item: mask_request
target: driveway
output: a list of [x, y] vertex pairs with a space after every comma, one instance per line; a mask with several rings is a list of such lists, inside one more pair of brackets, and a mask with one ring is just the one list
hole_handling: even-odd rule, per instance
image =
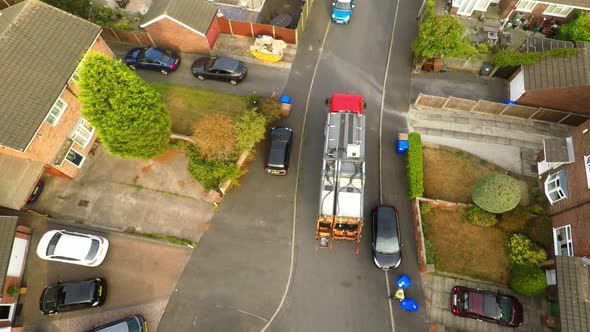
[[484, 78], [475, 73], [456, 71], [450, 71], [442, 73], [429, 73], [423, 72], [412, 75], [411, 86], [410, 103], [414, 103], [417, 97], [420, 93], [437, 96], [445, 97], [449, 96], [474, 100], [484, 100], [498, 102], [503, 102], [508, 99], [508, 89], [506, 80], [499, 78]]
[[[117, 232], [111, 232], [91, 227], [62, 223], [40, 216], [26, 215], [20, 217], [20, 221], [33, 229], [33, 233], [30, 246], [24, 279], [27, 293], [21, 301], [24, 303], [20, 317], [25, 327], [53, 326], [62, 331], [80, 331], [135, 313], [143, 314], [151, 328], [155, 331], [166, 303], [175, 286], [177, 280], [191, 253], [189, 248]], [[110, 245], [105, 261], [99, 266], [94, 268], [42, 260], [35, 254], [39, 240], [47, 230], [62, 229], [104, 236], [109, 239]], [[38, 302], [42, 291], [47, 285], [61, 281], [65, 282], [89, 279], [95, 277], [104, 277], [107, 281], [107, 299], [102, 307], [49, 316], [41, 315]]]
[[179, 150], [171, 150], [158, 158], [148, 161], [118, 158], [107, 153], [101, 145], [94, 154], [86, 159], [79, 177], [73, 180], [67, 180], [52, 176], [44, 175], [45, 187], [37, 202], [29, 205], [30, 209], [48, 215], [57, 219], [101, 226], [123, 231], [137, 231], [170, 235], [198, 242], [206, 229], [213, 214], [213, 205], [206, 201], [206, 193], [201, 185], [192, 179], [187, 168], [188, 162], [185, 153]]

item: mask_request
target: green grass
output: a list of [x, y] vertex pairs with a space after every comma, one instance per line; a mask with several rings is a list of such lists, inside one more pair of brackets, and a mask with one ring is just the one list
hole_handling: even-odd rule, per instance
[[247, 108], [247, 102], [245, 97], [227, 94], [206, 90], [162, 83], [157, 83], [152, 86], [161, 94], [164, 101], [170, 114], [172, 122], [172, 131], [179, 134], [188, 135], [192, 135], [192, 127], [195, 121], [208, 114], [224, 114], [229, 116], [236, 120]]
[[163, 235], [144, 232], [138, 232], [134, 234], [137, 234], [146, 237], [156, 239], [164, 240], [168, 242], [176, 244], [183, 245], [191, 246], [192, 248], [196, 247], [196, 243], [192, 241], [172, 236]]

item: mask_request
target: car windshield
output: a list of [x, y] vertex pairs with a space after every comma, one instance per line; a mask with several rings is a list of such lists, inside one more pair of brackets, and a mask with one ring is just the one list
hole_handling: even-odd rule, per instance
[[43, 310], [48, 311], [63, 303], [63, 295], [64, 294], [60, 293], [61, 295], [58, 301], [58, 287], [49, 287], [45, 292], [42, 305], [43, 306]]
[[91, 260], [95, 257], [96, 257], [100, 244], [98, 240], [92, 239], [89, 251], [85, 259], [87, 260]]
[[477, 292], [473, 292], [469, 295], [466, 291], [463, 296], [463, 309], [467, 311], [488, 317], [496, 320], [500, 320], [508, 323], [512, 317], [511, 304], [509, 298], [498, 296], [491, 294], [484, 294]]
[[272, 141], [271, 146], [268, 162], [268, 166], [282, 168], [284, 168], [286, 147], [286, 142], [282, 141]]
[[141, 323], [136, 319], [130, 319], [126, 321], [129, 332], [138, 332], [140, 331], [140, 327], [139, 323]]
[[341, 10], [350, 10], [351, 8], [351, 4], [352, 3], [348, 2], [337, 1], [335, 4], [335, 8]]
[[499, 319], [504, 322], [510, 322], [512, 318], [512, 307], [510, 299], [509, 299], [505, 297], [499, 297], [500, 315]]
[[204, 68], [204, 69], [208, 71], [209, 70], [214, 66], [217, 59], [218, 58], [213, 57], [211, 58], [210, 58]]
[[58, 242], [62, 235], [61, 233], [56, 233], [51, 239], [48, 244], [47, 250], [46, 251], [46, 255], [48, 256], [53, 256]]
[[380, 253], [385, 254], [393, 254], [399, 252], [399, 244], [396, 238], [388, 238], [380, 237], [378, 236], [376, 240], [376, 246], [375, 250]]

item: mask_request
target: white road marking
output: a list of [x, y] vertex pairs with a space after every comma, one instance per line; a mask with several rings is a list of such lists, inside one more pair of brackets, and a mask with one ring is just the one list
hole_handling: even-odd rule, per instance
[[252, 313], [250, 313], [240, 309], [238, 309], [235, 311], [242, 313], [259, 319], [263, 321], [268, 322], [268, 320], [262, 317]]
[[293, 276], [294, 263], [295, 245], [296, 219], [297, 203], [297, 195], [302, 156], [302, 151], [304, 139], [305, 127], [309, 106], [311, 93], [319, 65], [319, 63], [323, 53], [324, 47], [331, 25], [331, 21], [329, 21], [322, 42], [317, 60], [314, 69], [308, 91], [304, 114], [304, 118], [299, 148], [298, 161], [298, 166], [296, 174], [296, 180], [294, 192], [293, 218], [292, 223], [291, 255], [289, 275], [283, 295], [280, 302], [272, 316], [261, 330], [263, 332], [268, 329], [282, 308], [287, 296]]

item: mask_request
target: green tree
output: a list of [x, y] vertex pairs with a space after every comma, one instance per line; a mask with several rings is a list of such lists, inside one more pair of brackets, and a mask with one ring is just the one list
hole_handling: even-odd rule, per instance
[[255, 109], [245, 111], [235, 125], [235, 130], [237, 137], [236, 147], [238, 151], [250, 150], [254, 145], [264, 138], [264, 136], [266, 129], [266, 120], [264, 115], [258, 113]]
[[518, 204], [520, 200], [520, 191], [518, 182], [513, 178], [507, 175], [499, 173], [492, 173], [481, 178], [472, 189], [472, 198], [474, 203], [481, 208], [486, 211], [494, 213], [502, 213], [514, 209]]
[[168, 148], [171, 129], [171, 120], [158, 92], [140, 78], [123, 64], [100, 53], [92, 52], [87, 55], [81, 67], [78, 84], [80, 89], [79, 98], [82, 105], [82, 112], [85, 119], [94, 127], [100, 140], [111, 154], [127, 158], [150, 159], [164, 153]]
[[588, 16], [589, 15], [579, 9], [576, 14], [577, 18], [559, 27], [557, 39], [571, 41], [573, 42], [578, 41], [590, 41], [590, 20]]
[[513, 265], [510, 270], [510, 279], [509, 286], [516, 293], [527, 296], [534, 296], [543, 293], [547, 286], [546, 279], [546, 275], [540, 267], [528, 265]]
[[455, 16], [447, 15], [439, 16], [426, 20], [420, 27], [418, 35], [412, 46], [416, 55], [422, 59], [421, 65], [425, 60], [435, 57], [443, 57], [445, 56], [467, 58], [477, 54], [477, 50], [470, 44], [468, 39], [464, 38], [465, 27]]

